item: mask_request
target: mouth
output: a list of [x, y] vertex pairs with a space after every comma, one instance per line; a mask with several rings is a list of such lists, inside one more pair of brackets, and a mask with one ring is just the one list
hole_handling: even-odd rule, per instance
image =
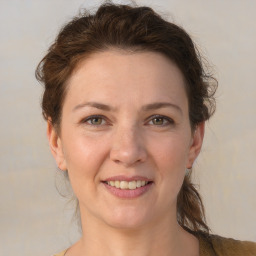
[[114, 187], [118, 189], [125, 190], [134, 190], [138, 188], [146, 186], [152, 183], [152, 181], [138, 180], [127, 181], [123, 180], [111, 180], [109, 181], [104, 181], [104, 183], [112, 187]]
[[151, 190], [153, 186], [152, 186], [154, 182], [146, 177], [136, 176], [131, 177], [123, 176], [119, 176], [111, 177], [103, 181], [102, 182], [102, 183], [109, 192], [115, 196], [124, 199], [130, 199], [139, 197]]

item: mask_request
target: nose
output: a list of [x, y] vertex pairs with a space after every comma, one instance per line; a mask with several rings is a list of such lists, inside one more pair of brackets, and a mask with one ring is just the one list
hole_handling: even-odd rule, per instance
[[116, 163], [124, 165], [126, 167], [132, 166], [141, 163], [145, 162], [145, 161], [147, 157], [146, 146], [142, 135], [141, 137], [141, 132], [134, 128], [124, 127], [126, 128], [120, 128], [116, 130], [114, 135], [113, 136], [112, 145], [110, 153], [110, 159]]

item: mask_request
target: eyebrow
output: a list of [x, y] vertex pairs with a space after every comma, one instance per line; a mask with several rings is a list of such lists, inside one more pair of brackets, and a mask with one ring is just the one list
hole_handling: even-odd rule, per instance
[[150, 110], [154, 110], [162, 108], [166, 108], [169, 107], [174, 108], [180, 112], [182, 115], [182, 110], [179, 106], [172, 103], [166, 102], [155, 102], [157, 103], [148, 104], [142, 107], [142, 110], [146, 111]]
[[[177, 110], [182, 114], [182, 110], [179, 106], [172, 103], [166, 102], [155, 102], [157, 103], [153, 103], [145, 105], [142, 108], [143, 111], [156, 110], [156, 109], [165, 108], [169, 107], [174, 108]], [[110, 106], [105, 104], [94, 102], [88, 102], [80, 104], [79, 104], [73, 108], [73, 111], [89, 106], [89, 107], [93, 107], [101, 110], [108, 111], [116, 111], [116, 108]]]
[[108, 105], [100, 103], [94, 102], [85, 102], [87, 103], [79, 104], [73, 108], [73, 111], [76, 111], [78, 109], [83, 108], [87, 106], [96, 108], [101, 110], [110, 111], [115, 111], [116, 109]]

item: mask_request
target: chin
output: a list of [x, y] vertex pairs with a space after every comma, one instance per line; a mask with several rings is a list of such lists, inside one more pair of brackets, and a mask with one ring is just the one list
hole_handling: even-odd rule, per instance
[[147, 216], [149, 212], [143, 211], [141, 208], [140, 210], [129, 207], [129, 209], [117, 209], [111, 212], [109, 216], [105, 219], [105, 223], [114, 228], [119, 229], [131, 229], [129, 230], [137, 229], [145, 225], [149, 221], [150, 217], [151, 216]]

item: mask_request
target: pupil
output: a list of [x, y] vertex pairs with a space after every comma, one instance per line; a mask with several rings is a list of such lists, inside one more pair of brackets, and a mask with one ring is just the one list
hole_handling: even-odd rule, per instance
[[162, 118], [156, 118], [154, 119], [155, 123], [156, 124], [162, 124], [163, 121]]
[[94, 124], [101, 124], [101, 118], [94, 118], [93, 121]]

